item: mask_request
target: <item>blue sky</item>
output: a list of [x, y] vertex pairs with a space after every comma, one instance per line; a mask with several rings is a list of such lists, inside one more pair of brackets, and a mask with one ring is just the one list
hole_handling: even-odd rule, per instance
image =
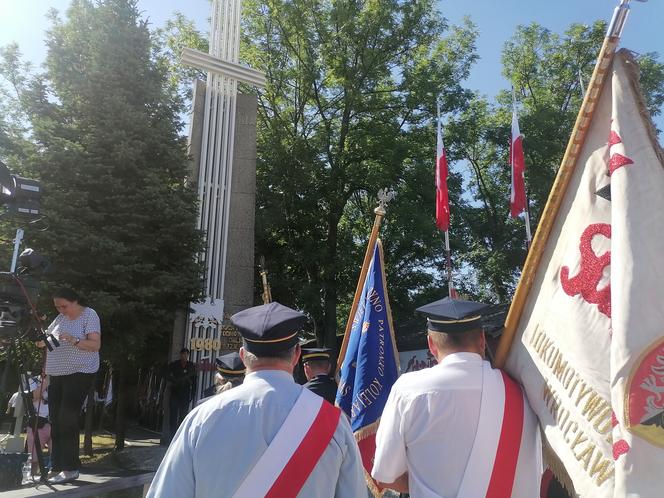
[[[536, 22], [560, 34], [573, 22], [589, 24], [598, 19], [609, 19], [618, 0], [559, 0], [554, 2], [545, 0], [440, 0], [439, 7], [442, 13], [452, 23], [459, 23], [465, 15], [469, 15], [479, 28], [478, 52], [481, 58], [473, 69], [467, 86], [491, 97], [503, 88], [509, 88], [509, 83], [501, 76], [500, 54], [504, 43], [513, 33], [516, 25]], [[44, 31], [48, 25], [44, 14], [52, 7], [64, 12], [71, 0], [0, 0], [0, 47], [15, 40], [19, 45], [26, 59], [38, 64], [44, 59]], [[664, 16], [664, 0], [652, 0], [648, 3], [632, 2], [632, 11], [624, 32], [621, 45], [637, 52], [660, 52], [660, 60], [664, 59], [664, 38], [661, 27]], [[154, 25], [159, 26], [176, 11], [180, 11], [195, 21], [200, 30], [208, 32], [209, 0], [139, 0], [139, 6]], [[664, 130], [664, 117], [660, 115], [658, 122], [660, 128]]]

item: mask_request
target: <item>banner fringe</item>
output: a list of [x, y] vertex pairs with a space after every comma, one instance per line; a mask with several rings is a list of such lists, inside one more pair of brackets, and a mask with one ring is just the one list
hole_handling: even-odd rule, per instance
[[624, 47], [615, 53], [621, 59], [625, 66], [627, 75], [635, 98], [639, 113], [646, 128], [650, 140], [661, 165], [664, 167], [664, 151], [661, 146], [658, 139], [657, 129], [653, 121], [641, 89], [640, 82], [640, 66], [633, 52]]
[[[376, 421], [368, 425], [353, 433], [356, 441], [358, 442], [376, 433], [380, 421], [380, 417]], [[377, 485], [376, 482], [367, 470], [363, 467], [363, 471], [365, 476], [365, 480], [370, 491], [375, 498], [381, 498], [385, 492], [385, 490], [380, 490]]]
[[579, 496], [575, 491], [573, 483], [566, 470], [563, 464], [553, 450], [544, 435], [542, 433], [542, 451], [545, 465], [551, 470], [553, 474], [570, 496], [579, 498]]
[[364, 468], [365, 480], [370, 491], [375, 498], [382, 498], [386, 490], [384, 489], [379, 489], [375, 481]]
[[358, 430], [353, 433], [357, 442], [366, 438], [376, 433], [379, 425], [380, 417], [376, 421]]

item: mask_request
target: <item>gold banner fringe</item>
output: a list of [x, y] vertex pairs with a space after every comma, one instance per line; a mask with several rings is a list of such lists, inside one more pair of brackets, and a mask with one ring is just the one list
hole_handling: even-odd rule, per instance
[[622, 61], [625, 65], [627, 74], [636, 102], [640, 114], [655, 152], [662, 166], [664, 167], [664, 150], [661, 146], [658, 139], [657, 129], [648, 110], [647, 106], [640, 84], [640, 68], [635, 56], [630, 50], [623, 48], [615, 53]]
[[[366, 426], [359, 430], [354, 432], [355, 439], [358, 443], [362, 440], [376, 433], [379, 425], [380, 418], [373, 423]], [[382, 498], [385, 490], [379, 490], [375, 480], [371, 476], [366, 470], [363, 465], [364, 476], [365, 474], [365, 480], [370, 491], [375, 498]]]
[[545, 466], [551, 470], [553, 474], [570, 496], [578, 498], [579, 496], [575, 491], [573, 483], [564, 466], [549, 444], [543, 433], [542, 436], [542, 447]]

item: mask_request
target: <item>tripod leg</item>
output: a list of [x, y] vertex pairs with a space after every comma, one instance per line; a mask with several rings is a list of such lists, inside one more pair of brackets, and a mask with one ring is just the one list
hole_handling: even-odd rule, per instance
[[46, 482], [48, 477], [48, 471], [45, 466], [38, 427], [38, 417], [33, 404], [33, 397], [26, 374], [19, 374], [20, 390], [26, 412], [28, 416], [28, 420], [32, 423], [31, 428], [33, 436], [33, 443], [32, 448], [28, 448], [30, 455], [30, 459], [32, 459], [32, 451], [35, 452], [39, 466], [40, 472], [40, 481]]

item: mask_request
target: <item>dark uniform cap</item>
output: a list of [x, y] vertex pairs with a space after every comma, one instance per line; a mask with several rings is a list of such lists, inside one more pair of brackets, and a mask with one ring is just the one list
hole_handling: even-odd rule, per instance
[[270, 303], [246, 309], [233, 315], [230, 320], [238, 330], [243, 339], [243, 346], [246, 350], [259, 356], [264, 355], [268, 356], [272, 353], [276, 353], [290, 349], [298, 343], [298, 332], [307, 321], [306, 315], [275, 302]]
[[301, 357], [303, 364], [309, 361], [324, 360], [330, 361], [330, 354], [331, 350], [328, 348], [303, 348]]
[[233, 353], [226, 354], [219, 357], [215, 360], [218, 372], [222, 374], [225, 377], [239, 377], [245, 375], [245, 367], [237, 352], [231, 352]]
[[420, 312], [427, 316], [427, 323], [428, 329], [435, 332], [452, 333], [457, 333], [480, 329], [481, 327], [481, 311], [488, 307], [487, 304], [457, 299], [452, 299], [447, 297], [416, 309], [416, 311]]

